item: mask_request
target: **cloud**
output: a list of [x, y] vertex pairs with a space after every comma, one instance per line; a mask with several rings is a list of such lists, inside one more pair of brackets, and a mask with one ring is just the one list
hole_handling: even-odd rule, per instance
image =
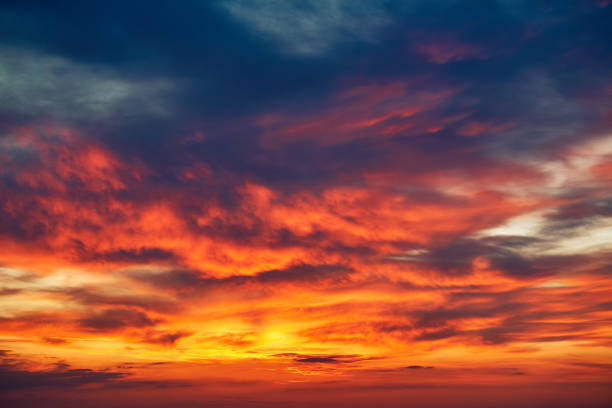
[[[611, 199], [605, 198], [572, 200], [569, 204], [559, 206], [553, 210], [524, 214], [492, 229], [480, 231], [476, 236], [485, 238], [480, 241], [516, 242], [513, 248], [516, 255], [535, 265], [539, 259], [544, 260], [583, 258], [612, 250], [607, 237], [607, 232], [612, 224], [609, 207]], [[510, 234], [515, 234], [513, 239]]]
[[67, 340], [62, 338], [50, 337], [43, 337], [41, 340], [45, 343], [49, 344], [56, 345], [68, 344], [70, 342]]
[[323, 364], [342, 365], [380, 359], [380, 357], [371, 357], [354, 354], [348, 355], [311, 355], [287, 352], [289, 353], [285, 353], [275, 354], [274, 357], [281, 358], [291, 358], [295, 362], [301, 364], [314, 364], [312, 365]]
[[171, 346], [175, 345], [177, 341], [185, 337], [191, 336], [193, 333], [186, 331], [165, 332], [163, 331], [147, 331], [146, 336], [142, 340], [143, 342], [153, 344], [157, 344], [167, 346]]
[[137, 249], [122, 249], [93, 253], [85, 253], [80, 257], [85, 261], [105, 261], [113, 263], [118, 263], [122, 262], [131, 263], [147, 263], [168, 261], [172, 261], [176, 259], [176, 255], [171, 251], [160, 248], [152, 248], [144, 247]]
[[21, 293], [21, 291], [20, 289], [12, 288], [4, 288], [0, 289], [0, 296], [9, 296]]
[[0, 365], [0, 391], [8, 391], [25, 390], [35, 388], [63, 388], [70, 389], [91, 384], [104, 384], [125, 378], [127, 374], [122, 372], [105, 371], [88, 369], [70, 369], [62, 368], [44, 371], [38, 371], [21, 368], [15, 364], [2, 362]]
[[[511, 128], [501, 131], [499, 137], [486, 141], [486, 147], [494, 153], [506, 156], [521, 153], [530, 156], [549, 151], [548, 146], [554, 142], [563, 145], [572, 140], [577, 133], [587, 132], [586, 128], [589, 122], [590, 112], [578, 101], [565, 95], [562, 91], [562, 84], [545, 72], [536, 70], [532, 70], [523, 73], [511, 83], [507, 83], [499, 91], [508, 96], [505, 100], [495, 105], [506, 105], [514, 117], [521, 117], [520, 121]], [[499, 100], [499, 96], [497, 92], [492, 98]]]
[[268, 0], [260, 0], [253, 2], [238, 0], [230, 0], [223, 3], [224, 8], [236, 19], [246, 24], [256, 33], [277, 43], [283, 51], [289, 54], [305, 57], [315, 57], [324, 55], [330, 52], [337, 46], [354, 41], [363, 41], [370, 42], [376, 40], [379, 31], [393, 22], [391, 15], [377, 2], [366, 0], [351, 1], [341, 0], [310, 0], [305, 2]]
[[127, 328], [141, 328], [154, 326], [155, 322], [144, 313], [139, 311], [121, 308], [115, 308], [113, 309], [108, 309], [85, 318], [80, 319], [78, 322], [81, 327], [86, 330], [91, 330], [97, 332], [110, 332]]
[[96, 387], [109, 389], [149, 388], [160, 389], [192, 386], [192, 382], [176, 380], [158, 380], [134, 379], [130, 378], [131, 373], [124, 371], [117, 371], [100, 369], [78, 368], [72, 368], [70, 364], [60, 362], [47, 369], [39, 369], [28, 367], [31, 362], [14, 353], [7, 352], [0, 355], [2, 359], [0, 363], [0, 391], [6, 392], [31, 390], [40, 388], [57, 390], [61, 389], [70, 390], [82, 387]]
[[113, 288], [112, 283], [105, 291], [102, 287], [97, 289], [84, 287], [66, 288], [42, 288], [41, 292], [62, 295], [67, 297], [83, 305], [94, 306], [101, 306], [134, 307], [158, 312], [167, 313], [175, 312], [181, 309], [181, 305], [173, 299], [153, 294], [129, 295], [131, 294], [107, 293]]
[[351, 267], [340, 265], [318, 265], [298, 264], [284, 269], [264, 271], [251, 276], [238, 275], [221, 278], [209, 277], [196, 271], [188, 270], [176, 270], [148, 273], [150, 272], [130, 272], [129, 276], [136, 280], [140, 281], [161, 289], [170, 289], [179, 293], [199, 296], [205, 291], [238, 289], [251, 286], [272, 287], [285, 284], [300, 285], [315, 285], [321, 283], [346, 282], [353, 271]]
[[324, 364], [331, 363], [337, 363], [341, 362], [336, 358], [330, 357], [305, 357], [303, 358], [296, 358], [295, 361], [301, 363], [326, 363]]
[[143, 79], [118, 73], [108, 68], [92, 66], [72, 61], [59, 55], [54, 55], [10, 47], [4, 45], [0, 50], [3, 56], [3, 63], [0, 69], [0, 110], [35, 117], [39, 116], [73, 120], [86, 118], [96, 120], [106, 119], [113, 117], [125, 119], [142, 115], [165, 115], [171, 110], [168, 97], [175, 88], [175, 84], [166, 79]]
[[538, 245], [538, 237], [527, 238], [504, 236], [494, 239], [478, 239], [463, 238], [447, 243], [442, 246], [413, 253], [395, 255], [391, 257], [392, 260], [420, 265], [425, 268], [432, 268], [442, 274], [451, 275], [464, 275], [472, 273], [480, 267], [478, 262], [485, 262], [488, 268], [499, 271], [511, 276], [531, 278], [553, 274], [561, 264], [580, 262], [580, 260], [569, 256], [548, 256], [530, 257], [523, 255], [521, 249], [533, 245]]
[[[604, 304], [594, 305], [591, 300], [595, 297], [603, 300], [597, 290], [587, 294], [580, 288], [567, 286], [533, 287], [523, 285], [513, 290], [499, 291], [487, 291], [480, 287], [437, 288], [434, 293], [447, 292], [438, 308], [430, 305], [406, 307], [402, 303], [390, 302], [369, 307], [369, 313], [364, 313], [365, 306], [347, 304], [335, 310], [334, 316], [341, 312], [345, 316], [360, 312], [361, 322], [348, 321], [341, 323], [322, 323], [300, 331], [300, 335], [314, 342], [333, 344], [362, 344], [368, 346], [386, 345], [400, 347], [410, 344], [417, 349], [421, 343], [426, 348], [443, 348], [449, 345], [476, 345], [483, 346], [512, 345], [523, 343], [542, 343], [564, 341], [576, 341], [580, 338], [600, 344], [603, 339], [595, 335], [602, 327], [596, 316], [602, 310], [607, 310], [611, 306]], [[575, 300], [571, 305], [562, 303], [568, 296]], [[561, 315], [568, 321], [560, 321]]]

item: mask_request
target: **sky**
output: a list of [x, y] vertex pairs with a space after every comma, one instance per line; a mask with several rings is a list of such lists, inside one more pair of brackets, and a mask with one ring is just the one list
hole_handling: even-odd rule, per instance
[[151, 408], [241, 407], [514, 408], [603, 408], [612, 405], [612, 27], [612, 0], [312, 0], [54, 1], [6, 0], [0, 6], [0, 401], [10, 407]]

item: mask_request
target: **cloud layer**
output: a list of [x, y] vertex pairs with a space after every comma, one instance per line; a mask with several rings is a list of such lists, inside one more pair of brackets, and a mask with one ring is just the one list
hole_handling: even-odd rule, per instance
[[604, 1], [559, 1], [552, 5], [523, 1], [229, 1], [186, 1], [173, 5], [77, 2], [63, 9], [41, 2], [13, 2], [0, 7], [0, 300], [1, 393], [16, 407], [43, 400], [52, 407], [87, 401], [95, 406], [172, 406], [174, 400], [186, 406], [339, 406], [396, 406], [408, 399], [433, 407], [484, 406], [507, 400], [506, 406], [602, 407], [609, 403], [612, 230], [612, 92], [611, 5]]

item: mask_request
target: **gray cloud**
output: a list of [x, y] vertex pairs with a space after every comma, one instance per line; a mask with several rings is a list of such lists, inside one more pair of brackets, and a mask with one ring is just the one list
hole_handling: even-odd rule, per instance
[[144, 114], [164, 115], [169, 112], [170, 106], [166, 98], [175, 89], [175, 85], [169, 79], [142, 79], [123, 74], [104, 68], [77, 63], [62, 57], [3, 46], [0, 50], [2, 61], [0, 65], [0, 110], [26, 115], [39, 116], [50, 116], [61, 119], [103, 119], [117, 115], [127, 118]]
[[277, 43], [286, 53], [301, 56], [318, 56], [326, 53], [339, 44], [354, 41], [375, 41], [377, 32], [392, 22], [390, 15], [382, 8], [379, 2], [358, 0], [318, 0], [300, 1], [268, 0], [250, 1], [234, 0], [225, 2], [224, 6], [234, 18], [246, 24], [263, 37]]

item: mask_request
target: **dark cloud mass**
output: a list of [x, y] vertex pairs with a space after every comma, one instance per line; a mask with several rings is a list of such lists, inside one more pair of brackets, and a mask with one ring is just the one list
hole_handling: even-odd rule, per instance
[[2, 391], [12, 390], [27, 389], [39, 387], [49, 387], [72, 388], [82, 386], [88, 384], [103, 383], [116, 380], [125, 376], [121, 373], [105, 372], [98, 372], [87, 369], [72, 369], [67, 371], [57, 372], [34, 372], [18, 370], [2, 370], [1, 376], [2, 378]]
[[298, 358], [294, 361], [296, 361], [300, 363], [336, 363], [340, 362], [335, 358], [329, 357], [306, 357], [304, 358]]
[[131, 273], [132, 278], [161, 289], [169, 289], [184, 295], [194, 295], [198, 296], [213, 290], [238, 290], [242, 287], [262, 287], [286, 284], [295, 285], [315, 285], [324, 282], [334, 282], [340, 284], [347, 281], [353, 268], [340, 265], [310, 265], [305, 264], [286, 267], [285, 269], [264, 271], [251, 276], [231, 276], [223, 278], [210, 277], [193, 270], [176, 270], [152, 274], [140, 272]]
[[79, 320], [79, 325], [86, 329], [97, 331], [112, 331], [120, 329], [133, 327], [138, 328], [154, 326], [155, 323], [143, 312], [127, 309], [115, 308], [117, 309], [108, 309], [94, 315]]
[[54, 368], [43, 370], [27, 369], [18, 356], [6, 350], [6, 353], [0, 355], [3, 359], [0, 363], [0, 391], [6, 391], [25, 390], [42, 387], [47, 388], [74, 388], [90, 384], [102, 384], [118, 380], [125, 377], [128, 374], [122, 372], [102, 371], [87, 369], [75, 369], [64, 363], [59, 363]]

